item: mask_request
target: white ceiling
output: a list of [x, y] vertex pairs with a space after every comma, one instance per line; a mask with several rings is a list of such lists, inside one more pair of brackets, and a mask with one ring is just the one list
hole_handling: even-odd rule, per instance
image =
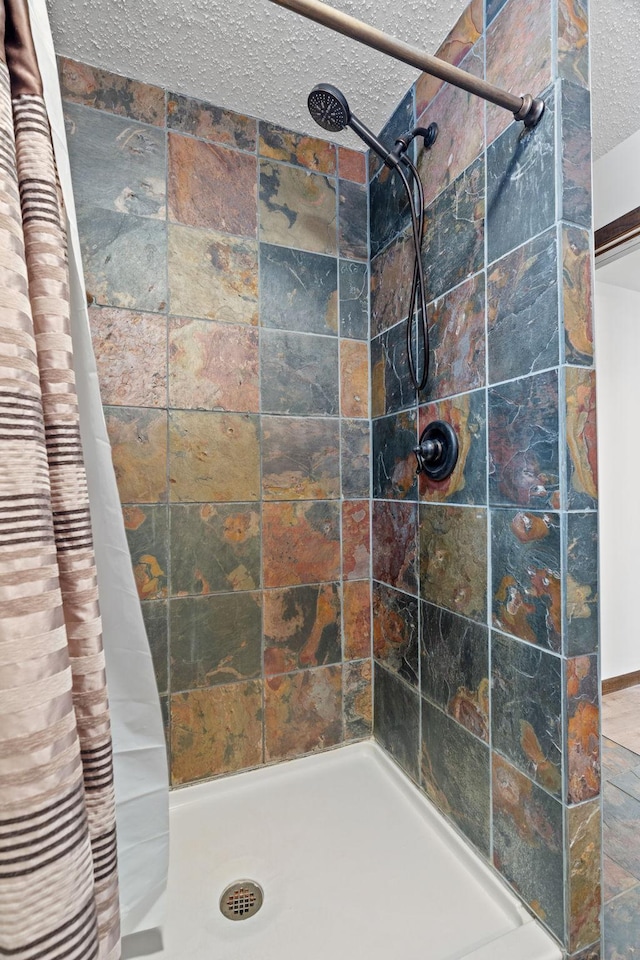
[[[263, 0], [47, 0], [57, 52], [97, 66], [205, 99], [234, 110], [267, 119], [293, 129], [322, 136], [306, 111], [306, 96], [316, 82], [332, 82], [343, 88], [352, 108], [373, 130], [380, 128], [417, 75], [415, 70]], [[640, 102], [640, 20], [637, 0], [591, 0], [594, 137], [595, 157], [601, 156], [640, 127], [633, 105]], [[467, 0], [332, 0], [341, 9], [433, 54], [467, 4]], [[342, 139], [358, 149], [362, 144], [348, 132]]]

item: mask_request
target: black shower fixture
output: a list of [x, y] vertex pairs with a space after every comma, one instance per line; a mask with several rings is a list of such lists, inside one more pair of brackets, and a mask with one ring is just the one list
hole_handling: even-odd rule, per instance
[[[347, 100], [339, 89], [329, 84], [319, 84], [309, 93], [308, 106], [312, 118], [324, 129], [332, 133], [340, 132], [349, 126], [401, 179], [408, 199], [411, 217], [414, 248], [414, 269], [406, 323], [406, 339], [409, 374], [416, 391], [422, 391], [427, 383], [429, 371], [429, 334], [427, 320], [425, 283], [421, 252], [424, 223], [424, 190], [416, 167], [408, 155], [408, 149], [415, 137], [422, 137], [426, 149], [430, 148], [437, 138], [438, 128], [434, 122], [426, 128], [416, 127], [396, 139], [393, 149], [388, 149], [363, 122], [351, 113]], [[422, 366], [416, 361], [413, 337], [413, 320], [415, 316], [418, 329], [418, 343], [422, 348]]]
[[397, 168], [412, 140], [418, 136], [423, 136], [427, 149], [434, 143], [437, 136], [437, 126], [434, 122], [427, 128], [417, 127], [396, 140], [394, 149], [388, 150], [367, 126], [351, 112], [346, 98], [338, 88], [330, 84], [318, 84], [308, 96], [308, 109], [315, 122], [326, 130], [333, 133], [340, 132], [349, 126], [390, 168]]
[[434, 421], [425, 428], [421, 435], [419, 444], [413, 450], [417, 460], [417, 475], [423, 473], [432, 480], [439, 481], [446, 479], [451, 475], [457, 463], [459, 448], [457, 436], [452, 426], [445, 421]]

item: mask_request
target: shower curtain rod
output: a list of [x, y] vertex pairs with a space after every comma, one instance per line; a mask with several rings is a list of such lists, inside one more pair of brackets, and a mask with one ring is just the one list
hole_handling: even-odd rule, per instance
[[318, 0], [271, 0], [271, 2], [286, 8], [348, 37], [369, 46], [398, 60], [452, 84], [512, 112], [516, 120], [524, 122], [525, 126], [532, 127], [538, 123], [544, 111], [545, 102], [530, 95], [516, 96], [470, 74], [436, 57], [432, 57], [419, 49], [387, 35], [382, 31], [367, 24]]

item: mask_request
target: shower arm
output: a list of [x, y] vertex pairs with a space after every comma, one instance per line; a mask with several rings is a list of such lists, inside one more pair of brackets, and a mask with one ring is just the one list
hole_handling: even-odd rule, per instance
[[536, 126], [544, 111], [544, 102], [529, 95], [516, 96], [470, 74], [436, 57], [432, 57], [419, 49], [387, 35], [382, 31], [367, 24], [318, 0], [271, 0], [269, 1], [290, 10], [418, 69], [510, 111], [517, 121], [523, 121], [526, 127]]

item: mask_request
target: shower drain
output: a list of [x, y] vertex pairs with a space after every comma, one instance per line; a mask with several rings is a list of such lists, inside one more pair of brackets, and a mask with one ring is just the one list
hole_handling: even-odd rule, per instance
[[229, 919], [235, 921], [244, 920], [256, 914], [262, 906], [264, 897], [263, 890], [257, 882], [249, 880], [239, 880], [225, 887], [220, 899], [220, 909], [223, 915]]

